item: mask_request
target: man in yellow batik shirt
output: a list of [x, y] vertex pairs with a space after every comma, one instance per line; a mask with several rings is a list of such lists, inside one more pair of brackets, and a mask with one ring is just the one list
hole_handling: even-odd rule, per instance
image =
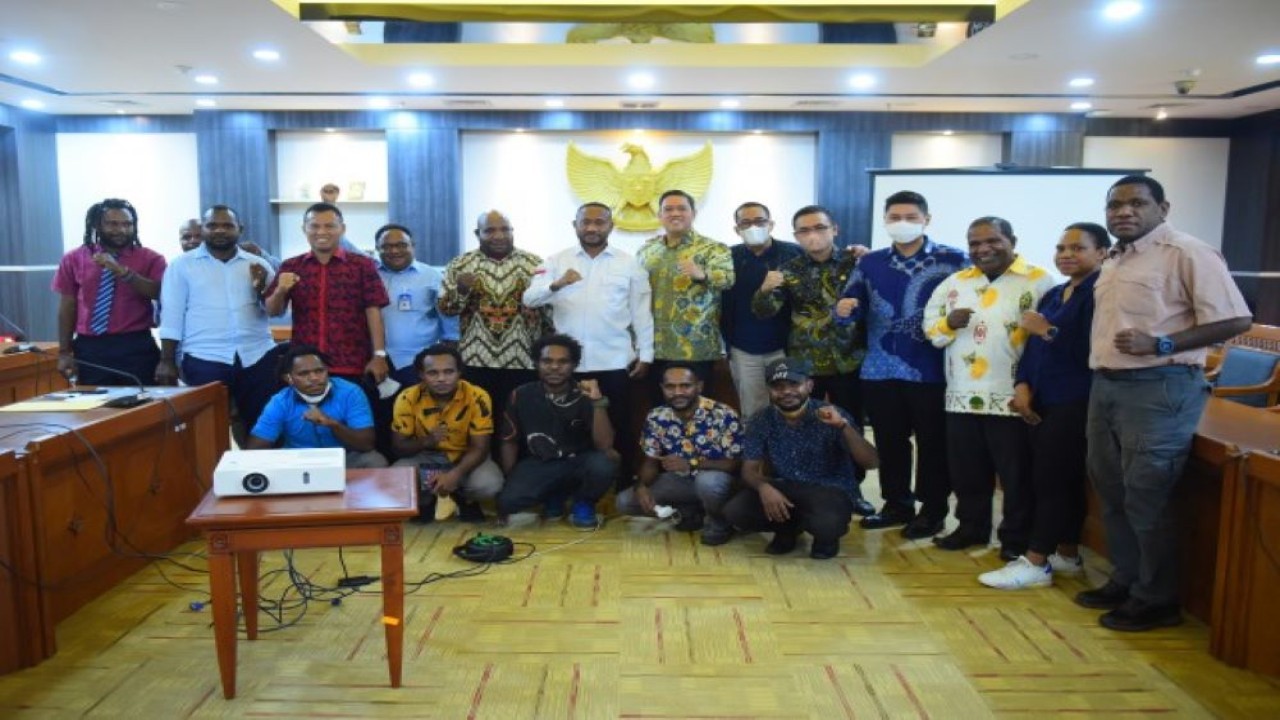
[[[635, 256], [649, 276], [653, 300], [655, 360], [650, 376], [661, 379], [668, 360], [692, 365], [704, 385], [704, 393], [710, 395], [712, 365], [724, 354], [720, 328], [721, 293], [732, 286], [735, 278], [731, 252], [727, 246], [697, 233], [692, 227], [696, 212], [694, 199], [682, 190], [670, 190], [661, 195], [659, 216], [665, 233], [646, 241]], [[660, 393], [655, 400], [661, 402]]]
[[1016, 368], [1028, 336], [1019, 325], [1023, 311], [1035, 308], [1041, 296], [1053, 287], [1054, 280], [1045, 270], [1031, 265], [1015, 253], [1016, 237], [1006, 219], [985, 216], [972, 222], [967, 234], [971, 267], [950, 275], [933, 292], [924, 312], [923, 329], [934, 346], [945, 349], [947, 455], [957, 506], [958, 528], [947, 536], [933, 538], [941, 549], [956, 550], [989, 543], [992, 523], [992, 503], [995, 477], [999, 475], [1003, 492], [1003, 519], [998, 530], [1003, 560], [1015, 559], [1027, 550], [1032, 509], [1028, 490], [1030, 462], [1026, 422], [1008, 406], [1014, 394]]

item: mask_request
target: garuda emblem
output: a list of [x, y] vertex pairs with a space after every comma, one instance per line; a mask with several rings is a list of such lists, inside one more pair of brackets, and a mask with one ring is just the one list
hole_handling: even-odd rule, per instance
[[673, 189], [684, 190], [696, 199], [704, 196], [712, 176], [713, 162], [711, 142], [707, 142], [701, 150], [685, 157], [672, 160], [655, 172], [645, 150], [640, 145], [625, 143], [620, 149], [631, 157], [625, 168], [619, 169], [608, 159], [587, 155], [571, 142], [567, 151], [567, 173], [569, 183], [574, 193], [585, 202], [601, 202], [611, 207], [615, 227], [627, 231], [650, 231], [659, 228], [658, 201], [663, 192]]

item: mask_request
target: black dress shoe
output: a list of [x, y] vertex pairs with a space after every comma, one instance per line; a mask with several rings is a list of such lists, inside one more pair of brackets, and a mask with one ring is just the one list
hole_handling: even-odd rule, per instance
[[726, 528], [716, 528], [709, 526], [704, 526], [700, 539], [700, 543], [705, 546], [717, 546], [726, 544], [731, 540], [735, 532], [732, 527]]
[[933, 543], [941, 549], [950, 551], [961, 550], [974, 546], [985, 546], [990, 542], [989, 532], [985, 535], [961, 526], [947, 536], [933, 538]]
[[906, 525], [914, 519], [915, 513], [911, 510], [894, 506], [886, 505], [880, 512], [863, 518], [859, 524], [863, 529], [874, 530]]
[[857, 498], [853, 503], [853, 510], [854, 514], [864, 517], [871, 516], [876, 513], [875, 508], [871, 503], [863, 498]]
[[776, 555], [788, 554], [794, 550], [797, 544], [797, 539], [798, 535], [794, 533], [776, 532], [773, 538], [766, 546], [764, 550], [767, 554]]
[[909, 540], [915, 540], [927, 538], [935, 536], [942, 532], [944, 528], [944, 520], [940, 519], [935, 520], [922, 516], [918, 516], [910, 522], [902, 529], [901, 533], [903, 537]]
[[821, 541], [815, 539], [812, 544], [810, 554], [811, 559], [824, 560], [834, 558], [839, 554], [840, 548], [839, 540]]
[[1124, 604], [1102, 615], [1099, 620], [1102, 626], [1112, 630], [1130, 632], [1141, 632], [1163, 627], [1179, 626], [1183, 621], [1177, 604], [1165, 605], [1153, 605], [1131, 596]]
[[1076, 604], [1086, 608], [1111, 610], [1122, 606], [1129, 598], [1128, 588], [1120, 585], [1112, 580], [1108, 580], [1104, 586], [1092, 590], [1082, 591], [1075, 596], [1074, 600]]

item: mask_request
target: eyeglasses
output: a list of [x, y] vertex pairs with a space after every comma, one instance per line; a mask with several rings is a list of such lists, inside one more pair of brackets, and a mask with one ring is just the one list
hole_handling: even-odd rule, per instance
[[764, 217], [752, 219], [743, 219], [737, 222], [736, 227], [739, 229], [746, 229], [753, 226], [756, 227], [766, 227], [771, 222], [770, 218]]
[[817, 233], [818, 234], [825, 233], [832, 230], [832, 226], [823, 224], [813, 226], [796, 228], [793, 233], [797, 238], [806, 236]]

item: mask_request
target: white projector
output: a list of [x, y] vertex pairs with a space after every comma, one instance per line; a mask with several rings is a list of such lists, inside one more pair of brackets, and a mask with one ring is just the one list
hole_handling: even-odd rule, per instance
[[340, 492], [345, 491], [345, 451], [341, 448], [311, 449], [231, 450], [224, 453], [214, 472], [213, 492], [220, 497], [237, 496], [301, 494]]

